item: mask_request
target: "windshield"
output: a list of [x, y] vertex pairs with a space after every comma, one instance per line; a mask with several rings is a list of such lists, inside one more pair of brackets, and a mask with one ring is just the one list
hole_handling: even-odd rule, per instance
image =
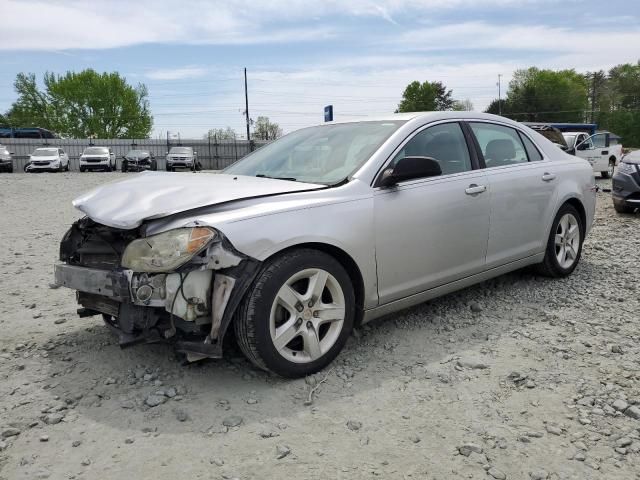
[[576, 137], [576, 135], [564, 135], [564, 138], [569, 148], [573, 148]]
[[260, 176], [331, 185], [342, 181], [362, 166], [387, 138], [406, 122], [400, 121], [364, 122], [325, 125], [301, 129], [285, 136], [265, 146], [226, 169], [223, 173], [251, 176]]
[[85, 149], [83, 154], [86, 155], [108, 155], [109, 153], [108, 148], [102, 147], [90, 147]]
[[125, 155], [128, 157], [136, 157], [149, 156], [149, 152], [148, 151], [138, 150], [131, 150]]
[[32, 156], [57, 156], [58, 154], [58, 150], [54, 148], [50, 148], [46, 149], [36, 149], [32, 154]]
[[187, 147], [172, 147], [169, 153], [172, 154], [191, 154], [191, 148]]

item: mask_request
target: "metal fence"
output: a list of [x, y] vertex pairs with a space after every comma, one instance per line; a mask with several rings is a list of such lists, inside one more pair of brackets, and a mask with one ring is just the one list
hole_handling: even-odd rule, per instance
[[174, 146], [192, 147], [197, 153], [198, 159], [204, 169], [211, 170], [219, 170], [225, 168], [244, 156], [270, 142], [259, 140], [249, 142], [245, 140], [218, 140], [214, 137], [206, 139], [182, 140], [178, 143], [174, 141], [169, 143], [165, 140], [153, 139], [26, 139], [0, 138], [0, 144], [7, 146], [8, 150], [13, 153], [14, 172], [22, 172], [29, 160], [29, 156], [36, 148], [45, 147], [58, 147], [63, 149], [68, 155], [70, 159], [70, 170], [79, 172], [79, 158], [86, 147], [93, 146], [104, 146], [112, 148], [117, 158], [117, 170], [121, 169], [122, 158], [130, 149], [138, 149], [149, 150], [155, 155], [158, 165], [158, 169], [164, 170], [166, 165], [166, 154], [169, 149]]

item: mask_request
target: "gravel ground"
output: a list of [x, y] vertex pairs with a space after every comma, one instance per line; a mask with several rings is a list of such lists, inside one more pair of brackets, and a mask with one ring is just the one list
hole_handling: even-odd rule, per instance
[[599, 193], [595, 225], [585, 244], [582, 261], [570, 278], [552, 281], [523, 271], [510, 274], [397, 314], [357, 330], [330, 369], [307, 379], [288, 381], [259, 372], [233, 350], [226, 359], [182, 366], [167, 345], [147, 345], [121, 350], [98, 318], [77, 319], [74, 292], [49, 286], [61, 236], [78, 214], [69, 201], [87, 188], [121, 177], [121, 173], [1, 175], [0, 324], [4, 333], [0, 341], [0, 479], [172, 479], [353, 478], [486, 479], [640, 479], [640, 391], [639, 298], [640, 215], [616, 215], [607, 193]]

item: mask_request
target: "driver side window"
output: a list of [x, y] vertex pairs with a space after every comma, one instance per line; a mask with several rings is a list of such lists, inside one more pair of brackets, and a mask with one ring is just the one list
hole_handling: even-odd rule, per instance
[[443, 175], [463, 172], [472, 170], [471, 162], [465, 138], [459, 123], [446, 123], [430, 127], [416, 134], [402, 149], [394, 158], [388, 168], [395, 166], [398, 160], [410, 156], [430, 157], [438, 162]]

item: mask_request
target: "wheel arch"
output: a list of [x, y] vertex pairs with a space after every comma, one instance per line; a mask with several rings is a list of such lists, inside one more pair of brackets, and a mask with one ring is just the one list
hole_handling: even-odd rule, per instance
[[351, 281], [354, 291], [356, 303], [356, 311], [355, 326], [360, 325], [363, 317], [365, 292], [364, 279], [361, 271], [355, 260], [344, 250], [334, 245], [320, 242], [305, 242], [292, 245], [272, 253], [263, 261], [266, 261], [290, 251], [307, 248], [317, 250], [327, 254], [337, 260], [346, 271]]
[[558, 208], [558, 212], [563, 205], [568, 204], [574, 207], [578, 212], [580, 216], [581, 223], [583, 231], [583, 238], [585, 234], [587, 226], [586, 223], [586, 211], [581, 201], [576, 197], [568, 197]]

